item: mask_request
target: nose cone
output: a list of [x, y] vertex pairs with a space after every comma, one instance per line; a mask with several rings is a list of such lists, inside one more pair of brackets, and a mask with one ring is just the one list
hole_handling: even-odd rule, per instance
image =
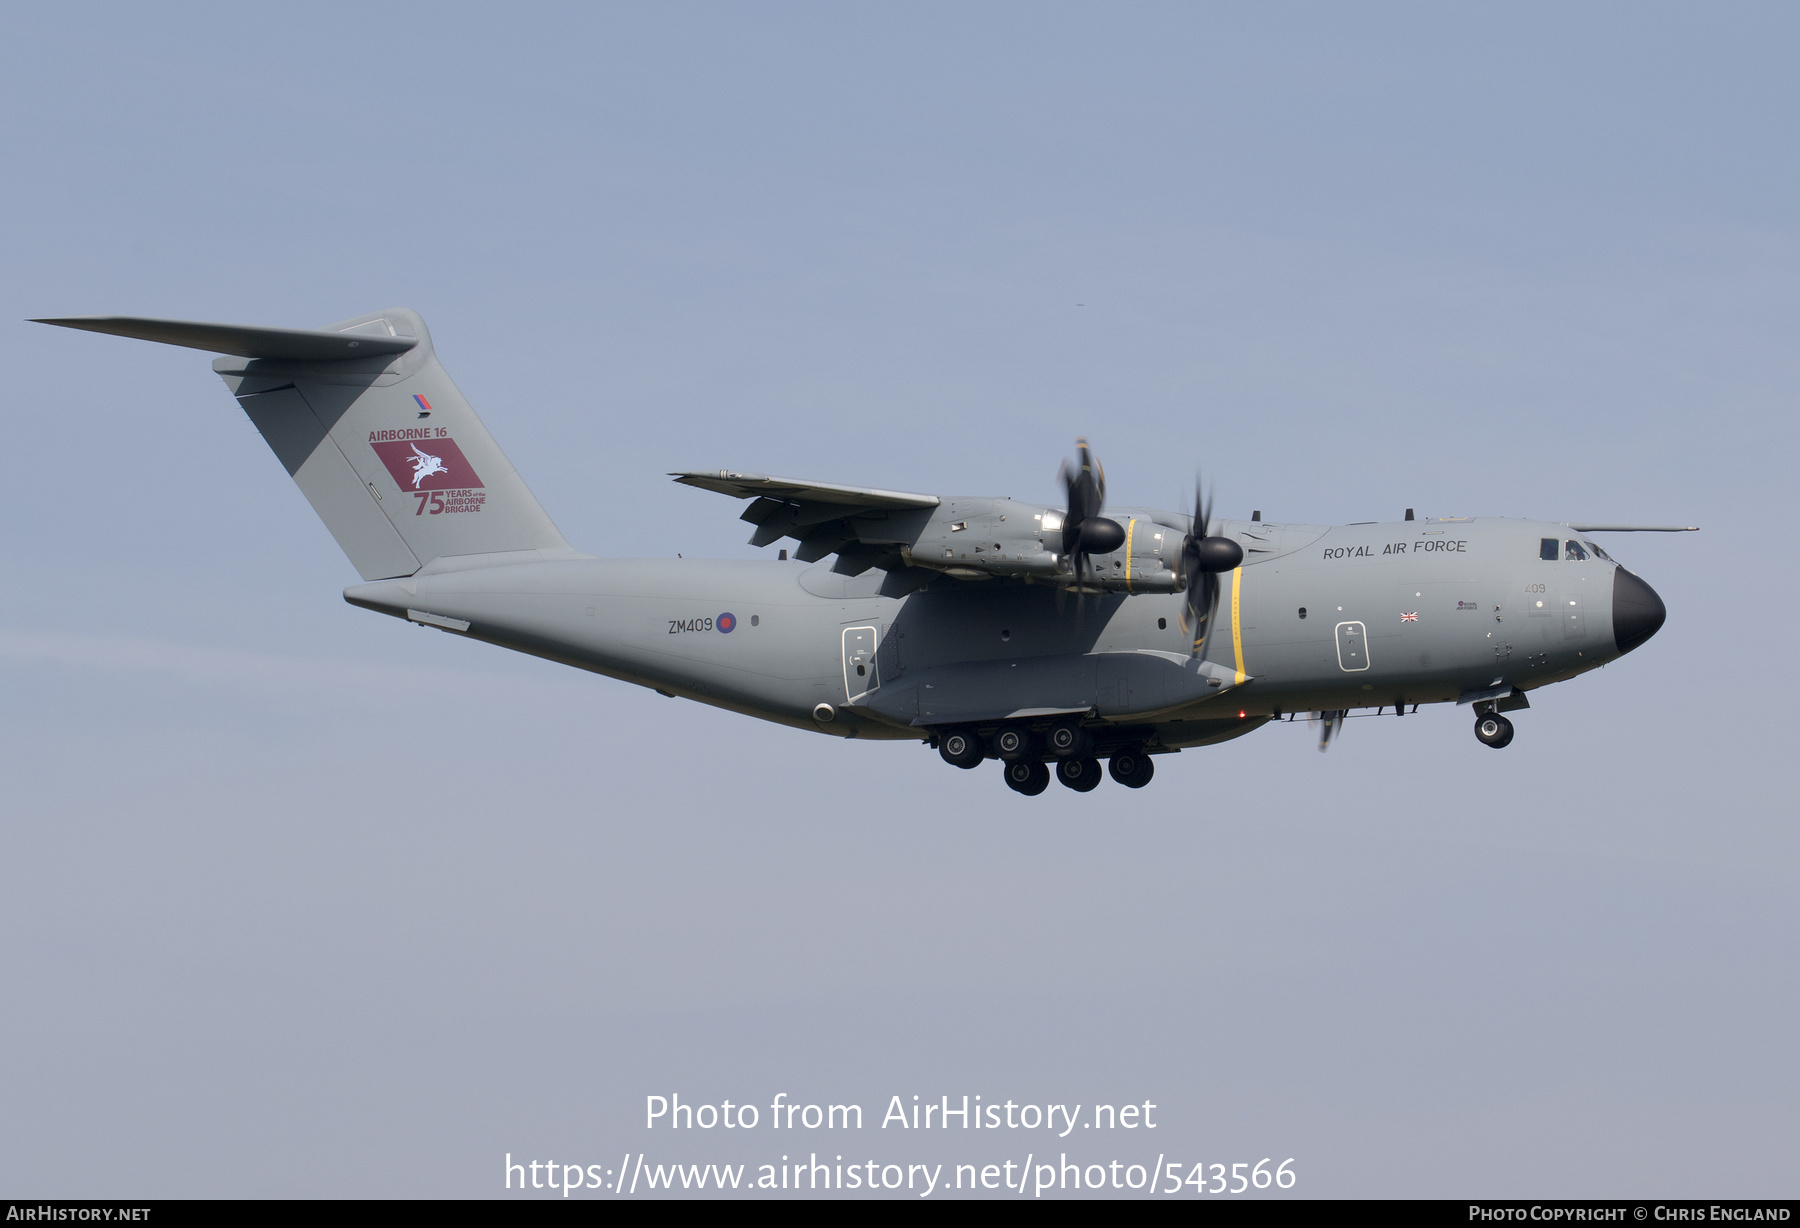
[[1621, 654], [1629, 652], [1649, 639], [1660, 629], [1666, 619], [1666, 607], [1655, 591], [1641, 579], [1618, 566], [1615, 570], [1612, 609], [1613, 632], [1618, 650]]

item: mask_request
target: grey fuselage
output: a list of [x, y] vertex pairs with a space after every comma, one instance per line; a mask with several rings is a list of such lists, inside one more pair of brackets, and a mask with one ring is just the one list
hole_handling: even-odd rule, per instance
[[[1090, 755], [1112, 756], [1114, 777], [1147, 781], [1118, 758], [1227, 740], [1287, 712], [1348, 711], [1456, 701], [1487, 709], [1476, 734], [1502, 747], [1512, 735], [1498, 712], [1529, 705], [1524, 693], [1604, 664], [1653, 635], [1667, 613], [1657, 595], [1570, 525], [1507, 519], [1443, 519], [1336, 527], [1226, 520], [1197, 528], [1186, 514], [1114, 508], [1090, 547], [1070, 545], [1070, 518], [1099, 508], [1102, 483], [1093, 482], [1091, 509], [1062, 509], [991, 497], [942, 497], [717, 470], [672, 473], [677, 482], [744, 500], [756, 547], [792, 538], [797, 561], [600, 560], [572, 550], [443, 368], [420, 314], [397, 306], [308, 330], [118, 316], [61, 317], [43, 323], [222, 353], [212, 364], [365, 582], [345, 591], [351, 603], [749, 715], [834, 736], [937, 741], [947, 760], [967, 768], [998, 741], [1017, 767], [1046, 734], [1072, 769]], [[1216, 574], [1219, 600], [1204, 629], [1183, 626], [1190, 584]], [[1045, 782], [1029, 769], [1010, 783], [1028, 793]], [[1085, 789], [1093, 771], [1062, 778]]]
[[[344, 596], [355, 604], [770, 721], [841, 737], [926, 740], [949, 725], [978, 728], [1080, 715], [1098, 735], [1159, 751], [1222, 741], [1285, 713], [1451, 702], [1559, 682], [1614, 660], [1638, 641], [1615, 633], [1615, 586], [1642, 585], [1565, 525], [1510, 518], [1407, 521], [1332, 527], [1224, 520], [1215, 531], [1244, 545], [1245, 564], [1221, 577], [1221, 595], [1203, 660], [1195, 660], [1181, 622], [1183, 594], [1118, 592], [1080, 596], [1047, 584], [938, 575], [904, 596], [880, 595], [886, 572], [840, 575], [826, 562], [659, 560], [474, 556], [440, 561], [409, 577], [355, 585]], [[1126, 511], [1153, 525], [1182, 523], [1167, 513]], [[1565, 543], [1584, 540], [1586, 559], [1567, 556]]]

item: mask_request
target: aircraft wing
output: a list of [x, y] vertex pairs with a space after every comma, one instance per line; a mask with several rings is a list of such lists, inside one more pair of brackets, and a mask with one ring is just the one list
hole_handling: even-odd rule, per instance
[[794, 558], [811, 563], [834, 553], [839, 557], [833, 569], [845, 575], [857, 575], [876, 565], [891, 571], [907, 568], [901, 548], [914, 541], [941, 504], [937, 496], [720, 470], [670, 474], [677, 482], [751, 501], [740, 518], [756, 527], [749, 544], [763, 548], [786, 536], [799, 542]]
[[831, 505], [846, 508], [935, 508], [941, 503], [937, 496], [916, 494], [719, 470], [715, 471], [671, 473], [677, 482], [740, 498], [768, 498], [787, 502]]

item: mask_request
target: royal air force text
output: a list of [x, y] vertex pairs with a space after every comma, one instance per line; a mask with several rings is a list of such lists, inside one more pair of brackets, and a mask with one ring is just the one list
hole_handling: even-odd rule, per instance
[[1389, 543], [1377, 554], [1371, 545], [1325, 548], [1322, 553], [1322, 560], [1334, 560], [1415, 554], [1456, 553], [1467, 553], [1467, 540], [1450, 540], [1431, 538], [1416, 541]]

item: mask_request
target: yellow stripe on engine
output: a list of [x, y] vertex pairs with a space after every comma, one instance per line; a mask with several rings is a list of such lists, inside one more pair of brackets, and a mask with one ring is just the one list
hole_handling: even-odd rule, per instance
[[1233, 570], [1232, 577], [1231, 623], [1236, 675], [1234, 685], [1242, 685], [1247, 679], [1245, 667], [1240, 618], [1240, 604], [1242, 567]]
[[1131, 572], [1132, 542], [1135, 525], [1135, 518], [1128, 518], [1125, 566], [1126, 591], [1131, 592]]

